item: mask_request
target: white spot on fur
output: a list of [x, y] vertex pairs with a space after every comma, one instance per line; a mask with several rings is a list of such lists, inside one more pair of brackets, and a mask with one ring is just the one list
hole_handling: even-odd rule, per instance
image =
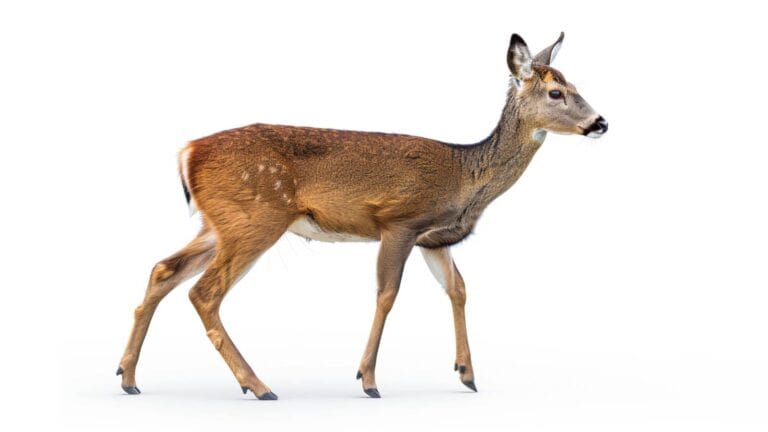
[[249, 173], [246, 171], [244, 171], [241, 176], [241, 177], [243, 181], [247, 181], [249, 178]]
[[293, 184], [296, 185], [297, 185], [297, 179], [294, 178], [293, 180]]
[[281, 187], [281, 183], [282, 184], [280, 180], [278, 180], [275, 182], [274, 189], [277, 190]]
[[265, 166], [263, 164], [259, 164], [258, 167], [258, 172], [260, 173], [264, 170]]
[[305, 216], [302, 216], [296, 220], [288, 227], [288, 231], [308, 239], [326, 242], [364, 242], [375, 241], [375, 239], [358, 236], [353, 234], [323, 231], [313, 220]]
[[254, 198], [255, 201], [260, 201], [261, 199], [261, 195], [259, 194], [257, 194]]
[[274, 167], [270, 167], [269, 170], [269, 172], [273, 174], [276, 173], [277, 169]]

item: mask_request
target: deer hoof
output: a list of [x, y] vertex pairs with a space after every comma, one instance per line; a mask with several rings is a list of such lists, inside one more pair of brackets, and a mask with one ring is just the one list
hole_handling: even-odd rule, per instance
[[369, 397], [374, 398], [381, 398], [381, 397], [377, 389], [375, 388], [371, 388], [369, 389], [364, 389], [364, 391]]
[[360, 371], [358, 371], [356, 377], [357, 380], [361, 379], [363, 376], [362, 372]]
[[477, 392], [478, 391], [474, 382], [474, 380], [470, 380], [466, 381], [462, 381], [463, 384], [475, 392]]
[[278, 400], [278, 396], [274, 393], [270, 391], [256, 397], [260, 400]]
[[123, 368], [122, 367], [118, 367], [117, 372], [116, 370], [116, 375], [118, 376], [123, 374], [124, 372]]
[[121, 385], [122, 388], [127, 394], [136, 395], [140, 394], [142, 392], [135, 386], [131, 386]]

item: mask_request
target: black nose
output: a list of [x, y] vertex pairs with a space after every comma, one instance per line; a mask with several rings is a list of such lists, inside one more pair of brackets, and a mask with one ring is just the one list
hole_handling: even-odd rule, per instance
[[600, 135], [604, 134], [608, 129], [608, 122], [600, 115], [590, 126], [586, 131], [585, 129], [585, 135], [589, 135], [591, 133], [596, 133]]

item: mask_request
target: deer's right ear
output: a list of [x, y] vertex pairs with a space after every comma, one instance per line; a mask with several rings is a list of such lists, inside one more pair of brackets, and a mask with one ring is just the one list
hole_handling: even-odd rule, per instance
[[519, 81], [529, 79], [532, 74], [532, 57], [528, 48], [524, 40], [516, 33], [511, 36], [510, 44], [507, 55], [507, 61], [510, 71], [515, 79]]

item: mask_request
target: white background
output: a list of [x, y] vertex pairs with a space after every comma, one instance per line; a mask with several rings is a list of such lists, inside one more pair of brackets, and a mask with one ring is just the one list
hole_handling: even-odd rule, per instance
[[[768, 100], [762, 14], [737, 2], [704, 4], [547, 2], [449, 3], [210, 2], [71, 2], [0, 5], [0, 174], [3, 199], [2, 368], [3, 421], [22, 428], [128, 430], [239, 428], [247, 430], [373, 430], [397, 428], [454, 430], [766, 430], [768, 306], [765, 107]], [[240, 350], [281, 399], [274, 404], [245, 396], [208, 339], [186, 296], [190, 282], [171, 293], [156, 313], [138, 367], [139, 398], [122, 395], [115, 372], [152, 264], [184, 245], [198, 229], [198, 219], [188, 217], [176, 170], [176, 152], [185, 142], [220, 130], [260, 122], [407, 133], [465, 144], [486, 137], [499, 117], [507, 86], [506, 49], [511, 32], [521, 33], [534, 53], [554, 41], [561, 29], [567, 34], [556, 65], [612, 126], [602, 140], [550, 135], [521, 180], [487, 209], [473, 236], [453, 250], [467, 284], [469, 333], [479, 393], [466, 391], [453, 370], [454, 352], [451, 307], [417, 252], [408, 261], [399, 297], [385, 330], [376, 374], [382, 400], [368, 400], [354, 377], [373, 316], [376, 244], [320, 244], [288, 235], [266, 254], [225, 300], [221, 315]]]

